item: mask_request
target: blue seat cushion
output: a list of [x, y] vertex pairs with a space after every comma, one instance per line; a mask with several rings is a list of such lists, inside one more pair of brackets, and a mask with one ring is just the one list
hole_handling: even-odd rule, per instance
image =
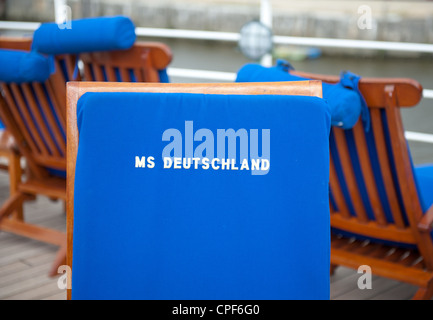
[[[347, 129], [352, 128], [356, 123], [361, 115], [362, 107], [362, 98], [358, 93], [358, 92], [346, 86], [341, 82], [334, 84], [323, 83], [323, 98], [327, 100], [331, 111], [331, 122], [333, 126], [338, 126]], [[288, 81], [296, 81], [309, 80], [309, 79], [290, 74], [287, 70], [283, 70], [280, 66], [269, 67], [264, 67], [260, 65], [251, 63], [245, 65], [238, 71], [237, 75], [236, 82], [265, 82]], [[308, 124], [308, 118], [303, 120]]]
[[[326, 102], [316, 97], [134, 93], [86, 93], [79, 99], [77, 109], [79, 142], [75, 176], [74, 209], [72, 299], [230, 299], [329, 299], [330, 232], [328, 191], [330, 114]], [[168, 157], [192, 158], [235, 159], [239, 170], [198, 166], [178, 169], [164, 168], [163, 153]], [[270, 160], [270, 170], [255, 176], [251, 170], [239, 168], [240, 153], [245, 151], [243, 142], [249, 150], [248, 161], [260, 156]], [[303, 127], [301, 119], [308, 114], [313, 128]], [[234, 140], [224, 136], [227, 131], [240, 134]], [[142, 166], [137, 164], [137, 158], [146, 157]], [[269, 146], [269, 152], [262, 146]]]
[[419, 192], [422, 200], [423, 209], [425, 213], [433, 204], [433, 164], [425, 164], [423, 165], [419, 165], [415, 167], [415, 173], [418, 185]]
[[35, 31], [32, 45], [32, 49], [42, 53], [54, 55], [59, 54], [71, 54], [85, 52], [102, 51], [122, 49], [128, 49], [134, 44], [136, 37], [134, 24], [128, 17], [120, 16], [114, 17], [106, 17], [88, 18], [76, 20], [71, 20], [71, 29], [60, 29], [56, 23], [42, 23], [40, 27]]
[[51, 74], [51, 66], [50, 59], [36, 52], [28, 52], [19, 50], [5, 49], [0, 49], [0, 81], [7, 83], [45, 82]]

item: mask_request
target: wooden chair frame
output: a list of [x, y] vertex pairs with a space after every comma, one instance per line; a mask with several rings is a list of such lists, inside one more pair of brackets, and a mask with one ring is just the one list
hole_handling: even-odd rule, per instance
[[[44, 167], [49, 167], [60, 170], [66, 170], [66, 142], [61, 133], [62, 129], [66, 133], [66, 82], [73, 79], [77, 56], [65, 54], [54, 57], [56, 71], [44, 84], [56, 113], [61, 129], [52, 116], [47, 118], [50, 123], [50, 129], [45, 128], [43, 116], [38, 110], [38, 105], [32, 96], [37, 95], [39, 102], [45, 113], [49, 114], [50, 107], [41, 84], [36, 83], [19, 85], [15, 84], [2, 84], [3, 97], [0, 97], [0, 115], [11, 133], [6, 133], [0, 137], [0, 156], [8, 158], [8, 168], [10, 176], [10, 198], [3, 205], [0, 211], [0, 229], [45, 242], [60, 246], [58, 253], [49, 274], [53, 276], [57, 274], [58, 266], [65, 263], [66, 255], [66, 235], [61, 232], [27, 223], [23, 219], [22, 205], [24, 201], [34, 199], [36, 195], [41, 194], [53, 199], [60, 199], [66, 202], [66, 180], [51, 176]], [[159, 82], [159, 75], [157, 70], [166, 68], [172, 58], [171, 50], [163, 43], [149, 42], [138, 42], [131, 48], [126, 50], [90, 53], [84, 53], [78, 57], [84, 62], [84, 69], [83, 76], [90, 80], [113, 81], [114, 70], [118, 69], [125, 81], [133, 80], [125, 76], [133, 73], [138, 81]], [[30, 51], [32, 38], [0, 38], [0, 48]], [[27, 168], [26, 172], [27, 178], [25, 182], [21, 181], [21, 171], [20, 160], [21, 154], [26, 160]], [[101, 72], [92, 73], [91, 70], [101, 70], [103, 67], [108, 78], [104, 77]], [[26, 101], [33, 114], [37, 115], [36, 119], [32, 119], [30, 114], [27, 110]], [[25, 120], [19, 120], [18, 110], [23, 114]], [[76, 74], [76, 80], [81, 80], [81, 74]], [[13, 134], [13, 144], [9, 138]], [[43, 128], [41, 132], [36, 128]], [[17, 147], [10, 148], [11, 144]], [[56, 150], [59, 145], [61, 150]]]
[[[321, 81], [316, 81], [308, 81], [285, 83], [228, 83], [220, 84], [216, 83], [212, 84], [160, 84], [138, 83], [120, 83], [86, 82], [69, 82], [67, 86], [67, 237], [68, 241], [67, 250], [67, 265], [72, 269], [73, 250], [72, 246], [73, 242], [74, 206], [74, 192], [75, 170], [79, 139], [76, 109], [79, 98], [86, 92], [147, 92], [170, 93], [192, 93], [215, 94], [270, 95], [297, 95], [322, 97], [322, 90]], [[71, 290], [68, 288], [68, 299], [71, 299]]]
[[[356, 269], [361, 265], [370, 265], [374, 274], [408, 283], [420, 287], [413, 299], [430, 299], [433, 295], [433, 243], [430, 233], [433, 228], [433, 206], [423, 213], [415, 182], [411, 161], [399, 108], [414, 106], [422, 99], [422, 87], [416, 80], [400, 78], [389, 79], [383, 78], [362, 78], [359, 84], [359, 88], [365, 99], [370, 111], [371, 126], [377, 151], [381, 174], [386, 188], [386, 195], [390, 204], [394, 223], [387, 221], [380, 200], [370, 159], [362, 121], [358, 122], [352, 130], [354, 142], [359, 159], [362, 175], [366, 185], [368, 197], [374, 212], [375, 221], [368, 218], [361, 199], [360, 190], [357, 184], [347, 145], [344, 129], [332, 128], [344, 176], [350, 193], [350, 197], [356, 212], [356, 216], [350, 215], [331, 156], [330, 186], [339, 210], [331, 210], [331, 226], [341, 230], [387, 241], [400, 242], [416, 246], [416, 249], [409, 250], [396, 245], [392, 246], [333, 236], [331, 240], [331, 262], [333, 267], [341, 265]], [[339, 77], [299, 72], [293, 72], [293, 74], [330, 83], [339, 82]], [[384, 134], [384, 121], [388, 128], [391, 147], [391, 155], [387, 150]], [[397, 178], [393, 177], [389, 164], [391, 159], [394, 163]], [[397, 189], [401, 190], [401, 205], [397, 198]], [[406, 212], [407, 223], [406, 223], [402, 211]], [[386, 117], [380, 115], [385, 113]]]
[[[0, 130], [0, 157], [7, 159], [7, 165], [1, 165], [0, 169], [8, 171], [9, 177], [9, 184], [10, 196], [15, 195], [18, 191], [18, 186], [21, 180], [22, 175], [21, 156], [16, 145], [13, 136], [6, 130]], [[13, 49], [30, 51], [31, 46], [31, 38], [12, 38], [0, 37], [0, 48], [5, 49]], [[19, 220], [23, 220], [23, 208], [21, 206], [16, 208], [15, 212], [13, 213], [13, 217]]]

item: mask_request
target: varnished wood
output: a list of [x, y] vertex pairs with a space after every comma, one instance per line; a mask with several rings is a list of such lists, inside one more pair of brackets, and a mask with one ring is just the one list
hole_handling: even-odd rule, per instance
[[416, 240], [410, 228], [401, 229], [394, 226], [395, 225], [384, 226], [376, 222], [371, 220], [367, 222], [362, 223], [354, 217], [346, 218], [334, 213], [335, 214], [331, 214], [331, 225], [336, 228], [355, 233], [365, 236], [370, 237], [381, 239], [389, 241], [401, 242], [409, 244], [415, 244]]
[[0, 39], [0, 48], [3, 49], [8, 49], [19, 50], [30, 51], [31, 49], [32, 38], [28, 37], [7, 37], [1, 36]]
[[[241, 95], [297, 95], [322, 97], [322, 88], [321, 81], [316, 81], [308, 81], [284, 83], [241, 83], [207, 84], [163, 84], [141, 83], [115, 83], [93, 82], [69, 82], [67, 85], [67, 240], [68, 244], [67, 249], [67, 263], [72, 269], [73, 251], [74, 195], [75, 169], [79, 138], [76, 109], [79, 98], [84, 94], [88, 92], [147, 92], [170, 93], [195, 93], [208, 94]], [[71, 299], [71, 291], [68, 289], [68, 299]]]
[[344, 132], [342, 129], [337, 128], [333, 130], [335, 142], [339, 147], [337, 151], [339, 156], [344, 177], [348, 188], [352, 203], [355, 209], [357, 217], [361, 223], [366, 223], [368, 219], [361, 197], [358, 187], [353, 167], [348, 149]]
[[[3, 219], [0, 229], [62, 246], [51, 271], [58, 269], [56, 265], [64, 260], [61, 255], [65, 255], [66, 237], [61, 244], [59, 233], [24, 222], [22, 218], [22, 202], [27, 199], [31, 199], [35, 195], [43, 195], [53, 199], [66, 199], [66, 179], [53, 177], [48, 169], [55, 169], [66, 172], [66, 81], [77, 80], [82, 80], [80, 74], [74, 74], [77, 59], [76, 55], [62, 54], [54, 58], [55, 72], [43, 83], [8, 84], [0, 83], [3, 94], [0, 98], [0, 115], [14, 139], [16, 147], [12, 152], [0, 144], [0, 156], [6, 156], [9, 160], [9, 172], [11, 176], [11, 199], [3, 208], [4, 215], [11, 216], [11, 209], [15, 210], [15, 216], [20, 223], [16, 223], [10, 219]], [[123, 68], [130, 68], [134, 70], [137, 80], [144, 80], [143, 74], [149, 72], [155, 76], [148, 79], [154, 82], [158, 82], [157, 70], [166, 68], [172, 58], [170, 50], [167, 46], [156, 43], [140, 43], [127, 50], [123, 50], [88, 54], [83, 53], [82, 58], [86, 62], [84, 74], [93, 67], [98, 80], [116, 81], [115, 67], [120, 69], [120, 74], [124, 77], [129, 76], [128, 70]], [[30, 51], [32, 39], [28, 38], [6, 38], [0, 37], [0, 48]], [[19, 163], [19, 153], [25, 158], [28, 166], [28, 172], [26, 181], [21, 181], [21, 169], [16, 167]], [[105, 79], [102, 70], [108, 66], [106, 73], [109, 79]], [[152, 72], [145, 69], [151, 68]]]
[[154, 42], [137, 42], [131, 49], [100, 52], [86, 53], [81, 54], [79, 58], [83, 61], [84, 67], [84, 80], [89, 81], [132, 82], [133, 80], [129, 73], [133, 73], [136, 81], [141, 82], [160, 82], [158, 71], [166, 68], [172, 59], [172, 54], [170, 49], [165, 44]]
[[412, 284], [424, 288], [430, 286], [433, 280], [433, 276], [432, 274], [419, 269], [413, 268], [387, 261], [382, 258], [374, 258], [366, 256], [363, 256], [331, 247], [331, 263], [337, 265], [341, 265], [355, 269], [362, 265], [367, 265], [371, 267], [374, 274], [385, 277]]
[[[433, 221], [433, 209], [423, 213], [414, 180], [412, 167], [399, 108], [414, 106], [419, 102], [422, 96], [422, 86], [413, 79], [362, 78], [359, 84], [359, 88], [367, 103], [369, 109], [374, 146], [366, 138], [365, 129], [361, 120], [349, 131], [354, 141], [346, 139], [347, 132], [338, 128], [332, 128], [335, 152], [334, 157], [338, 157], [339, 163], [331, 157], [330, 180], [330, 191], [338, 209], [331, 208], [331, 226], [340, 230], [385, 241], [410, 244], [417, 248], [409, 251], [396, 245], [375, 244], [373, 240], [365, 245], [359, 245], [356, 241], [350, 244], [345, 237], [331, 237], [331, 265], [342, 265], [356, 269], [361, 265], [370, 265], [374, 274], [413, 284], [420, 287], [414, 298], [430, 299], [433, 294], [433, 245], [430, 233]], [[298, 75], [331, 83], [339, 82], [339, 77], [296, 72], [292, 73]], [[370, 217], [367, 213], [361, 193], [360, 177], [365, 183], [365, 195], [371, 206]], [[386, 199], [381, 199], [378, 191], [377, 178], [383, 182]], [[388, 201], [392, 222], [386, 217], [383, 201]], [[359, 163], [360, 176], [355, 176], [354, 156]], [[347, 187], [350, 199], [346, 199], [342, 193], [343, 184]], [[354, 212], [348, 214], [347, 201], [351, 201]], [[342, 174], [342, 182], [336, 172], [336, 162], [340, 165], [339, 169]], [[373, 159], [369, 148], [374, 148], [378, 159]], [[373, 162], [380, 168], [379, 172], [373, 171]], [[356, 151], [355, 155], [349, 153], [349, 147]]]
[[431, 232], [433, 229], [433, 204], [426, 213], [421, 219], [419, 223], [418, 224], [418, 228], [423, 232]]
[[[364, 77], [360, 79], [359, 88], [363, 94], [369, 108], [385, 108], [387, 98], [383, 93], [385, 92], [385, 88], [390, 85], [394, 87], [396, 97], [399, 102], [398, 107], [411, 107], [417, 105], [422, 98], [422, 86], [416, 80], [407, 78], [372, 78]], [[315, 79], [330, 83], [334, 83], [339, 82], [340, 77], [332, 75], [323, 75], [296, 71], [290, 73], [311, 79]]]

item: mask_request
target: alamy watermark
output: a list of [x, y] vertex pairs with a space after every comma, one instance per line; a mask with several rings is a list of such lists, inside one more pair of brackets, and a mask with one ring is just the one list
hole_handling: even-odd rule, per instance
[[370, 266], [366, 265], [361, 265], [358, 269], [357, 273], [362, 274], [358, 279], [357, 285], [360, 290], [368, 289], [372, 289], [372, 271]]
[[373, 27], [373, 23], [372, 10], [370, 6], [366, 5], [362, 5], [358, 7], [358, 11], [357, 11], [360, 15], [357, 21], [357, 25], [359, 29], [364, 30], [371, 30]]
[[62, 5], [57, 8], [56, 9], [56, 22], [58, 26], [58, 28], [62, 30], [67, 29], [72, 29], [72, 12], [70, 7], [66, 5]]
[[[175, 128], [171, 128], [164, 131], [161, 138], [163, 142], [167, 142], [161, 153], [162, 155], [162, 164], [158, 164], [164, 169], [182, 169], [191, 170], [200, 169], [243, 171], [250, 171], [252, 175], [265, 175], [269, 172], [271, 164], [270, 159], [270, 129], [246, 129], [242, 128], [235, 130], [231, 128], [227, 129], [217, 129], [215, 133], [211, 129], [204, 128], [194, 131], [194, 125], [193, 121], [185, 121], [185, 126], [183, 132]], [[145, 168], [152, 169], [159, 165], [155, 162], [158, 157], [153, 155], [137, 155], [135, 158], [135, 168]]]
[[69, 266], [65, 265], [60, 265], [57, 271], [57, 273], [62, 274], [58, 279], [57, 284], [58, 288], [62, 290], [69, 289], [71, 289], [72, 285], [71, 278], [71, 269]]

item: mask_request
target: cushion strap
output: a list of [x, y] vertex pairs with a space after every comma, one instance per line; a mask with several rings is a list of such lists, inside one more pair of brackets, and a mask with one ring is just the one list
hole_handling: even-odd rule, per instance
[[368, 132], [370, 128], [370, 119], [368, 107], [364, 98], [362, 94], [359, 89], [359, 82], [361, 78], [361, 76], [355, 74], [349, 71], [343, 71], [340, 75], [340, 83], [345, 87], [350, 88], [354, 90], [359, 94], [361, 102], [361, 117], [364, 123], [366, 133], [367, 132]]

